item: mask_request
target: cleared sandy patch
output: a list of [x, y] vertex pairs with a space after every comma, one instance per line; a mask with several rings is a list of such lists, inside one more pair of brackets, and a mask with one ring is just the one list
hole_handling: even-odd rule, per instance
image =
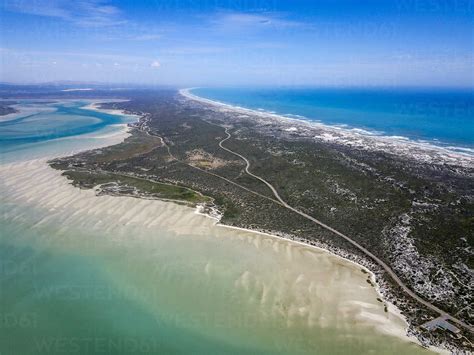
[[190, 151], [186, 152], [187, 158], [188, 163], [194, 166], [204, 169], [214, 169], [222, 167], [228, 165], [230, 162], [214, 156], [210, 153], [205, 151], [202, 149], [197, 149]]

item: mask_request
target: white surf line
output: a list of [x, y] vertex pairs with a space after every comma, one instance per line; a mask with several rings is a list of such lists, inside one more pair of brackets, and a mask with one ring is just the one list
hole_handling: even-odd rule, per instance
[[[190, 92], [193, 88], [180, 89], [179, 92], [185, 98], [217, 107], [247, 115], [255, 116], [260, 118], [277, 120], [285, 125], [292, 122], [299, 124], [307, 129], [318, 129], [323, 130], [324, 134], [314, 138], [327, 142], [325, 134], [334, 134], [343, 135], [338, 138], [340, 144], [348, 146], [361, 145], [362, 149], [388, 152], [399, 155], [406, 156], [409, 148], [411, 153], [415, 152], [414, 158], [421, 161], [430, 162], [438, 164], [442, 163], [455, 164], [470, 168], [474, 168], [473, 153], [470, 148], [442, 146], [434, 144], [430, 142], [413, 140], [405, 137], [399, 139], [395, 136], [381, 135], [358, 128], [344, 128], [339, 126], [326, 124], [319, 121], [314, 121], [302, 118], [297, 118], [285, 115], [264, 111], [255, 110], [200, 97]], [[359, 139], [364, 139], [366, 143], [360, 143]]]

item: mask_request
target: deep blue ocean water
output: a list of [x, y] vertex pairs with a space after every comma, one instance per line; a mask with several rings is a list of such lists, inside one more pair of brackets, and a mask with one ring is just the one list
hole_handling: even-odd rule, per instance
[[400, 136], [419, 141], [426, 141], [439, 145], [460, 147], [474, 149], [474, 91], [464, 90], [388, 89], [300, 89], [212, 88], [198, 88], [191, 91], [195, 95], [220, 102], [256, 110], [262, 110], [283, 115], [315, 121], [331, 125], [340, 125], [367, 130], [374, 133], [392, 136]]

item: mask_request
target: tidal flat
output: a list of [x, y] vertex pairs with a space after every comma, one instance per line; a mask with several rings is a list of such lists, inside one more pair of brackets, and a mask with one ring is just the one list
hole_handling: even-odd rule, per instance
[[[214, 220], [195, 213], [194, 209], [169, 202], [112, 196], [96, 196], [93, 190], [82, 190], [71, 186], [59, 172], [48, 167], [44, 159], [1, 166], [3, 207], [2, 219], [3, 301], [8, 311], [4, 319], [8, 330], [7, 349], [33, 354], [41, 348], [49, 353], [71, 352], [75, 348], [95, 352], [102, 346], [111, 353], [127, 353], [135, 347], [149, 349], [142, 353], [177, 352], [220, 353], [224, 351], [291, 354], [300, 353], [353, 353], [396, 353], [400, 352], [421, 353], [426, 351], [405, 337], [406, 322], [390, 304], [387, 311], [376, 290], [366, 282], [367, 276], [357, 265], [321, 250], [265, 235], [216, 226]], [[22, 317], [30, 320], [26, 327], [11, 322]]]

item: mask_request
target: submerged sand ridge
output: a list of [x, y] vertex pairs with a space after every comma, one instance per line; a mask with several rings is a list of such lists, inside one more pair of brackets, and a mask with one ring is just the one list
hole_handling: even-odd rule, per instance
[[[253, 305], [267, 316], [279, 318], [289, 327], [326, 327], [338, 329], [349, 329], [354, 326], [392, 334], [403, 337], [405, 324], [402, 318], [389, 306], [389, 312], [384, 312], [383, 304], [377, 300], [378, 294], [366, 281], [366, 277], [356, 265], [321, 250], [264, 235], [215, 226], [215, 221], [197, 214], [190, 208], [167, 202], [126, 197], [96, 196], [94, 191], [75, 188], [57, 171], [50, 168], [44, 160], [34, 160], [20, 163], [8, 164], [0, 166], [1, 192], [5, 200], [17, 206], [29, 205], [37, 211], [34, 229], [58, 223], [64, 234], [69, 229], [80, 229], [84, 233], [104, 232], [106, 236], [123, 245], [132, 244], [142, 239], [151, 244], [163, 234], [170, 235], [187, 253], [186, 244], [205, 243], [215, 243], [216, 253], [232, 254], [239, 259], [244, 258], [240, 263], [231, 265], [219, 265], [219, 260], [213, 260], [214, 252], [207, 256], [207, 260], [200, 271], [202, 277], [211, 278], [215, 275], [230, 272], [220, 267], [231, 267], [232, 278], [226, 281], [239, 293], [245, 295], [247, 303]], [[76, 247], [80, 242], [67, 239], [53, 242], [61, 248]], [[22, 215], [21, 206], [6, 212], [6, 218], [17, 218]]]

